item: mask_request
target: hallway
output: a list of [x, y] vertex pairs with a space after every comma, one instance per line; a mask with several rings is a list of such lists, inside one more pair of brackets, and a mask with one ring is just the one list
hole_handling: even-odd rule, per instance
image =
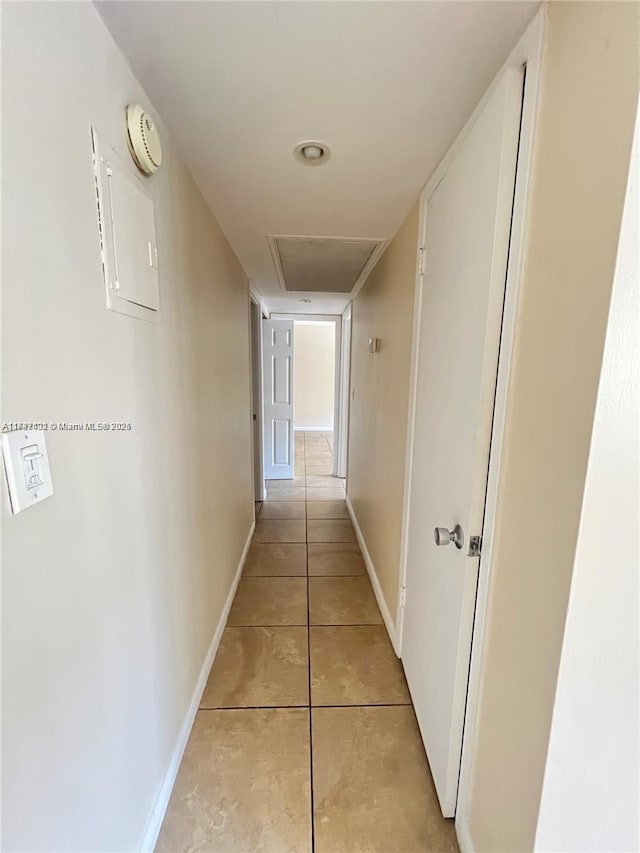
[[156, 849], [164, 853], [183, 851], [268, 852], [316, 850], [320, 853], [457, 851], [453, 822], [442, 819], [402, 670], [387, 636], [344, 501], [344, 484], [332, 477], [331, 434], [297, 433], [294, 481], [271, 481], [258, 517], [254, 539], [175, 785]]

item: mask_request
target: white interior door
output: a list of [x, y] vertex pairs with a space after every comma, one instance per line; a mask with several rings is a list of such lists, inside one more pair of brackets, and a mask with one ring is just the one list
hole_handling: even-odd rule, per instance
[[[523, 91], [523, 75], [511, 69], [500, 79], [469, 132], [457, 143], [446, 173], [427, 201], [423, 239], [424, 255], [417, 363], [416, 402], [412, 454], [407, 551], [406, 597], [401, 655], [443, 814], [449, 817], [455, 814], [479, 559], [469, 554], [470, 538], [482, 532], [491, 431]], [[434, 527], [452, 531], [457, 524], [463, 529], [464, 543], [435, 545]]]
[[264, 417], [264, 471], [266, 479], [293, 479], [294, 454], [293, 449], [294, 422], [293, 417], [293, 357], [294, 349], [293, 320], [268, 320], [264, 319], [263, 324], [263, 387], [264, 401], [263, 405]]

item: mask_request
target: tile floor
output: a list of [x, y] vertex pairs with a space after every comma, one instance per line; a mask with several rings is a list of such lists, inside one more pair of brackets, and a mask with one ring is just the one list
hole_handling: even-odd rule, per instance
[[319, 433], [297, 433], [295, 481], [270, 482], [258, 517], [255, 536], [184, 756], [156, 848], [161, 853], [291, 853], [296, 850], [329, 853], [409, 853], [458, 850], [452, 821], [442, 819], [401, 666], [392, 650], [344, 502], [344, 483], [332, 477], [332, 436]]

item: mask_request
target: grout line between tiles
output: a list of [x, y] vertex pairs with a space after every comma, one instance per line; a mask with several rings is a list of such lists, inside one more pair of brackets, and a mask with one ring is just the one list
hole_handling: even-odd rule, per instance
[[235, 706], [217, 707], [213, 706], [207, 707], [199, 707], [197, 711], [233, 711], [256, 710], [271, 710], [290, 709], [309, 710], [309, 706], [306, 704], [300, 704], [296, 705], [262, 705], [240, 706]]
[[[310, 784], [310, 807], [311, 829], [311, 853], [315, 853], [315, 810], [314, 795], [313, 762], [313, 735], [312, 714], [311, 710], [312, 704], [311, 657], [310, 641], [310, 588], [308, 554], [307, 502], [305, 499], [305, 519], [307, 562], [307, 644], [308, 666], [308, 691], [309, 713], [309, 762]], [[306, 433], [303, 438], [305, 449], [305, 463], [306, 461]], [[306, 486], [306, 473], [305, 475], [305, 488]]]
[[[236, 625], [227, 625], [228, 628], [241, 628], [245, 629], [252, 628], [280, 628], [307, 627], [307, 623], [297, 623], [278, 624], [272, 623], [268, 623]], [[308, 627], [312, 628], [321, 627], [375, 627], [384, 626], [383, 622], [360, 622], [356, 623], [310, 623]]]
[[306, 539], [304, 540], [278, 541], [274, 540], [274, 541], [261, 540], [254, 544], [275, 544], [279, 545], [298, 544], [305, 544], [322, 545], [326, 544], [333, 545], [357, 544], [357, 540], [341, 540], [331, 541], [327, 540], [317, 541], [316, 540], [310, 541]]
[[411, 706], [412, 702], [402, 702], [338, 704], [321, 704], [310, 706], [305, 704], [291, 705], [255, 705], [249, 706], [203, 707], [199, 707], [197, 711], [234, 711], [257, 710], [268, 710], [291, 709], [305, 710], [316, 709], [341, 709], [360, 708], [405, 707]]
[[319, 628], [330, 627], [334, 628], [347, 627], [377, 627], [384, 626], [383, 622], [361, 622], [357, 623], [311, 623], [309, 628]]
[[[293, 574], [289, 575], [285, 574], [277, 574], [271, 575], [267, 574], [259, 575], [244, 575], [243, 577], [248, 579], [257, 578], [302, 578], [306, 576], [305, 574], [298, 573], [300, 574]], [[312, 578], [320, 578], [327, 577], [336, 578], [359, 577], [366, 577], [365, 573], [361, 572], [357, 574], [335, 574], [307, 575]], [[295, 543], [298, 544], [305, 544], [303, 543]]]
[[294, 623], [279, 624], [275, 623], [267, 623], [235, 625], [226, 624], [228, 628], [240, 628], [244, 629], [255, 628], [284, 628], [303, 627], [307, 627], [307, 622], [298, 622]]

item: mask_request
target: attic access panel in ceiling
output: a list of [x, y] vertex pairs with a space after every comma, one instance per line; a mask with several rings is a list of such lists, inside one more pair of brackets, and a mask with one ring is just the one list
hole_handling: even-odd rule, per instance
[[321, 237], [273, 236], [269, 239], [280, 285], [287, 292], [349, 293], [364, 280], [375, 264], [384, 246], [384, 241], [371, 239], [350, 239]]

